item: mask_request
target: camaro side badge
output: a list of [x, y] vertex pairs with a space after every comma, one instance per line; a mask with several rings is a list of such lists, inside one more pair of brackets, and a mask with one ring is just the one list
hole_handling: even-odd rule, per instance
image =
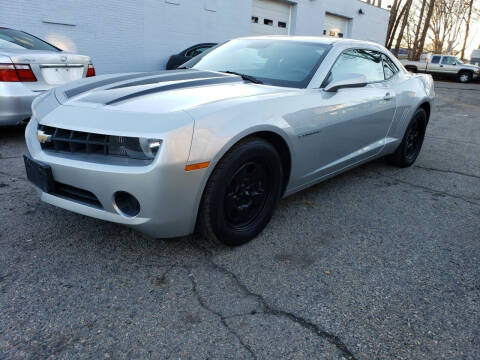
[[38, 130], [37, 133], [37, 138], [40, 143], [44, 143], [49, 142], [51, 141], [52, 135], [50, 135], [46, 134], [43, 130]]

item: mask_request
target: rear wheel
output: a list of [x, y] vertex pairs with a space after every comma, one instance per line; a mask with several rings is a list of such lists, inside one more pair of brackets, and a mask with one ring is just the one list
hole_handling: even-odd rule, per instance
[[467, 83], [471, 81], [472, 79], [472, 74], [470, 72], [466, 71], [462, 71], [461, 73], [460, 71], [458, 78], [459, 82], [463, 83]]
[[400, 167], [409, 167], [414, 163], [420, 152], [423, 142], [425, 134], [427, 122], [427, 115], [424, 109], [418, 108], [414, 114], [406, 130], [401, 143], [394, 153], [388, 157], [389, 162]]
[[214, 170], [208, 182], [203, 196], [199, 214], [199, 229], [204, 237], [214, 242], [232, 246], [244, 244], [256, 236], [263, 230], [270, 220], [281, 194], [283, 171], [280, 158], [274, 147], [269, 143], [259, 138], [249, 138], [235, 145], [220, 161]]

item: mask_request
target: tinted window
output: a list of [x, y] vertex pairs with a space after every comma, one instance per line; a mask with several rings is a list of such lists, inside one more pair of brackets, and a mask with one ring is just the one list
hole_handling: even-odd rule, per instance
[[398, 72], [398, 69], [391, 59], [387, 56], [386, 55], [382, 55], [383, 63], [383, 67], [384, 71], [385, 79], [389, 79], [393, 76]]
[[335, 80], [338, 76], [348, 73], [353, 73], [365, 75], [367, 82], [372, 82], [383, 81], [385, 78], [382, 59], [380, 53], [374, 51], [359, 49], [354, 50], [348, 50], [341, 54], [332, 68], [328, 79], [328, 83]]
[[252, 76], [269, 85], [302, 88], [306, 87], [315, 73], [318, 67], [330, 48], [330, 45], [289, 40], [263, 39], [239, 39], [230, 41], [206, 54], [187, 62], [184, 66], [201, 70], [220, 71], [231, 71]]
[[433, 56], [431, 60], [431, 63], [434, 64], [438, 64], [440, 62], [440, 58], [442, 57], [439, 56]]
[[185, 56], [190, 57], [194, 57], [200, 54], [206, 50], [210, 48], [210, 46], [202, 46], [204, 47], [200, 47], [187, 51], [189, 52], [186, 52]]
[[456, 58], [452, 56], [444, 56], [442, 59], [441, 63], [445, 65], [456, 65]]
[[9, 29], [4, 29], [0, 28], [0, 48], [15, 48], [19, 49], [42, 50], [55, 51], [57, 52], [61, 50], [52, 45], [37, 38], [31, 35], [21, 31]]

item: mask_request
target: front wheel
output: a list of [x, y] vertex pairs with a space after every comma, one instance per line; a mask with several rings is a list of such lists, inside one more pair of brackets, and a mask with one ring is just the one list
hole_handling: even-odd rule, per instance
[[400, 167], [409, 167], [414, 163], [419, 154], [423, 144], [427, 123], [427, 115], [424, 109], [420, 108], [415, 111], [415, 112], [406, 130], [402, 141], [396, 151], [388, 157], [389, 162], [394, 165]]
[[471, 81], [472, 80], [472, 76], [470, 72], [469, 72], [463, 71], [465, 72], [460, 72], [459, 76], [458, 78], [459, 82], [463, 83], [467, 83]]
[[200, 231], [204, 237], [214, 242], [230, 246], [238, 246], [251, 240], [263, 230], [270, 220], [281, 194], [283, 174], [281, 159], [274, 147], [263, 139], [253, 137], [242, 141], [232, 147], [220, 161], [214, 170], [206, 186], [200, 207], [198, 223]]

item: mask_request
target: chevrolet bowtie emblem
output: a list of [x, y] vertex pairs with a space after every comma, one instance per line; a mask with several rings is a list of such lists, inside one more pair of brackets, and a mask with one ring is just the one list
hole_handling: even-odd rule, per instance
[[43, 130], [38, 130], [37, 133], [37, 138], [40, 143], [44, 143], [49, 142], [51, 141], [52, 135], [50, 135], [46, 134]]

